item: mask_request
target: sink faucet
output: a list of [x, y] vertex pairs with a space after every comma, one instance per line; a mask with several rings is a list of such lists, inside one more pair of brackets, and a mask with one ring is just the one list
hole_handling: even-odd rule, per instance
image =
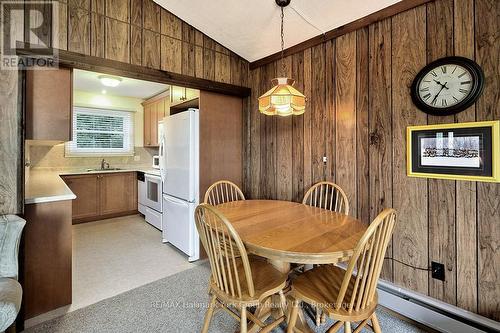
[[106, 159], [102, 159], [101, 162], [101, 169], [109, 169], [110, 167], [109, 163], [104, 160]]

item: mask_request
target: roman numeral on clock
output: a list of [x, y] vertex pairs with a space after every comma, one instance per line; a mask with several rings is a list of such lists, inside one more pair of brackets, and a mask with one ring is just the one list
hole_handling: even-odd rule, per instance
[[459, 91], [460, 92], [464, 94], [468, 93], [468, 90], [460, 88]]
[[472, 82], [470, 81], [464, 81], [460, 83], [462, 85], [469, 84]]
[[423, 96], [423, 98], [427, 100], [428, 99], [430, 98], [431, 94], [429, 93]]
[[443, 74], [446, 74], [447, 70], [447, 67], [446, 66], [442, 66], [441, 69]]

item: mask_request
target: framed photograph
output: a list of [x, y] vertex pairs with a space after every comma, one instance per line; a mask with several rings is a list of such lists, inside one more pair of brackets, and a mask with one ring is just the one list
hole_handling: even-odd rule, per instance
[[413, 126], [407, 128], [407, 176], [431, 178], [494, 182], [500, 182], [500, 121], [485, 121], [481, 122], [444, 124], [435, 125]]

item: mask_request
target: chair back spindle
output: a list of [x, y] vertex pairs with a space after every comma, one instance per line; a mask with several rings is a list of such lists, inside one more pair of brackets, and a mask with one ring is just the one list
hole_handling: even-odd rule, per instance
[[[358, 243], [351, 258], [337, 298], [336, 309], [340, 309], [342, 307], [349, 312], [362, 310], [371, 305], [375, 298], [375, 294], [383, 263], [386, 250], [392, 234], [395, 222], [396, 214], [395, 210], [389, 208], [382, 211], [374, 220]], [[355, 272], [355, 279], [350, 278]]]
[[226, 180], [221, 180], [211, 185], [205, 193], [204, 202], [214, 206], [228, 202], [241, 200], [245, 200], [244, 194], [237, 185], [230, 181]]
[[[207, 253], [211, 268], [213, 282], [220, 291], [235, 299], [241, 299], [245, 295], [252, 297], [255, 295], [255, 291], [248, 256], [245, 248], [239, 236], [228, 220], [214, 207], [208, 204], [201, 204], [196, 208], [195, 215], [196, 226], [198, 230], [202, 243]], [[244, 275], [244, 279], [239, 277]]]
[[344, 191], [337, 185], [331, 182], [322, 181], [314, 185], [307, 191], [305, 195], [302, 203], [308, 205], [348, 215], [349, 211], [349, 203], [346, 195]]

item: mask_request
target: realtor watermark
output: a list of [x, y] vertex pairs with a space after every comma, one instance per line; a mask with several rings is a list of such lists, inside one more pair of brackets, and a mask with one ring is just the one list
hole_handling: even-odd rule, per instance
[[[58, 68], [58, 52], [56, 47], [50, 47], [53, 45], [52, 41], [58, 40], [59, 33], [58, 28], [58, 3], [51, 1], [16, 1], [2, 0], [0, 3], [0, 18], [2, 19], [0, 27], [0, 70], [7, 70], [31, 69], [44, 70], [48, 70]], [[23, 55], [18, 54], [20, 49], [24, 49]]]

